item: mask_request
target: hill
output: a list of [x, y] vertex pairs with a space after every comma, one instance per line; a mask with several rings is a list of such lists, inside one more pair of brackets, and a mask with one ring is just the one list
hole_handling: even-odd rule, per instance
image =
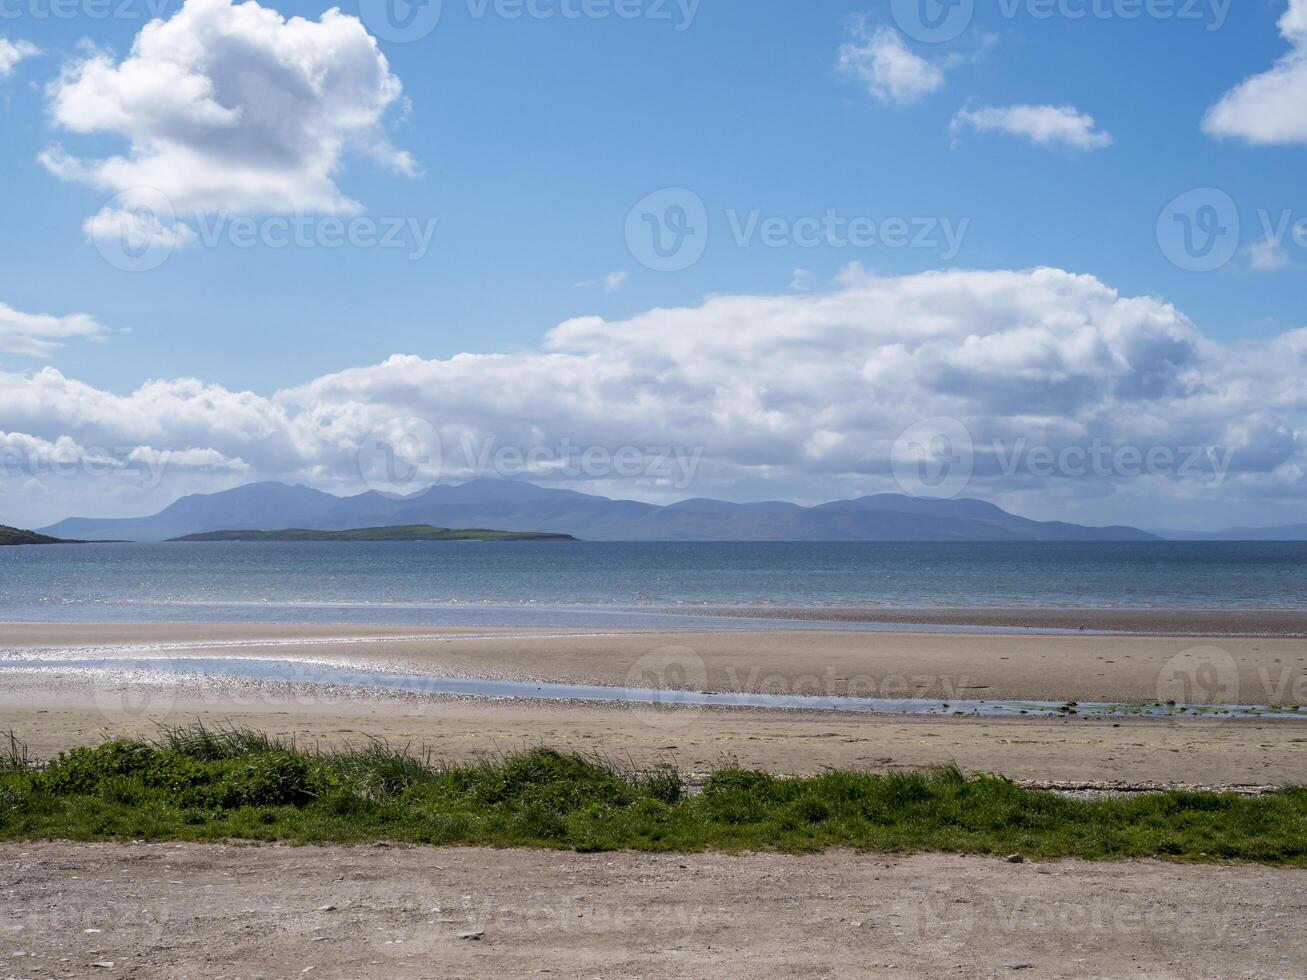
[[184, 497], [153, 516], [118, 519], [73, 518], [41, 530], [59, 536], [157, 541], [233, 528], [267, 532], [289, 529], [321, 530], [418, 525], [452, 528], [496, 528], [519, 532], [568, 534], [587, 541], [1154, 541], [1157, 536], [1129, 527], [1088, 527], [1062, 522], [1042, 522], [1021, 518], [982, 500], [947, 500], [884, 494], [808, 507], [780, 501], [745, 504], [695, 498], [667, 506], [595, 496], [513, 480], [481, 479], [460, 485], [440, 485], [408, 497], [393, 497], [373, 492], [342, 498], [306, 487], [274, 483], [251, 484], [223, 492]]
[[5, 525], [0, 525], [0, 546], [78, 543], [82, 542], [67, 541], [30, 531], [19, 529]]

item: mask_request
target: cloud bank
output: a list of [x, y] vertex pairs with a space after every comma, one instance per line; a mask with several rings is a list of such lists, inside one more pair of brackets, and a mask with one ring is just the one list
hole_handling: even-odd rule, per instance
[[[810, 501], [896, 489], [889, 460], [897, 436], [924, 418], [960, 419], [976, 443], [976, 475], [967, 491], [1039, 517], [1169, 524], [1176, 520], [1263, 523], [1290, 516], [1306, 488], [1303, 420], [1307, 395], [1307, 329], [1246, 346], [1218, 345], [1171, 305], [1149, 297], [1124, 297], [1095, 278], [1057, 270], [946, 272], [883, 279], [852, 266], [835, 285], [802, 294], [718, 296], [695, 307], [653, 310], [619, 323], [588, 316], [561, 323], [534, 350], [505, 354], [464, 354], [442, 360], [403, 354], [266, 395], [234, 391], [196, 379], [154, 380], [127, 395], [100, 390], [47, 367], [34, 373], [0, 375], [0, 436], [94, 454], [180, 455], [150, 490], [79, 473], [56, 477], [9, 462], [3, 476], [9, 502], [36, 524], [75, 514], [145, 513], [183, 493], [266, 478], [302, 482], [339, 492], [362, 491], [358, 454], [369, 433], [398, 419], [422, 419], [440, 434], [446, 482], [476, 476], [476, 447], [514, 447], [524, 453], [540, 447], [680, 447], [703, 454], [694, 486], [673, 488], [641, 477], [572, 484], [581, 489], [660, 500], [702, 495], [749, 499], [787, 497]], [[1007, 459], [1036, 446], [1055, 453], [1098, 445], [1139, 452], [1158, 448], [1211, 447], [1229, 462], [1226, 471], [1122, 473], [1048, 473]]]

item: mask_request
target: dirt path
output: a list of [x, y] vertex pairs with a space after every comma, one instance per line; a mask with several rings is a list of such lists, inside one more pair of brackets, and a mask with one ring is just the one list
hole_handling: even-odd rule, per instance
[[815, 856], [662, 856], [478, 850], [252, 847], [159, 844], [97, 845], [0, 845], [0, 975], [204, 978], [308, 977], [822, 977], [826, 976], [1283, 977], [1307, 974], [1307, 872], [1238, 867], [1067, 863], [1042, 866], [954, 856], [885, 857], [837, 853]]

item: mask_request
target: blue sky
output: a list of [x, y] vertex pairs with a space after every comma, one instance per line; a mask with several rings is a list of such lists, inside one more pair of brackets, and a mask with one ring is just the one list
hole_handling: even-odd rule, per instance
[[[903, 277], [933, 270], [1026, 270], [1043, 265], [1090, 277], [1122, 295], [1172, 303], [1207, 341], [1242, 349], [1303, 328], [1304, 249], [1292, 244], [1259, 262], [1260, 213], [1307, 218], [1304, 141], [1216, 136], [1203, 119], [1241, 81], [1269, 70], [1291, 47], [1278, 25], [1287, 3], [1176, 2], [1180, 17], [1125, 16], [1142, 1], [982, 2], [956, 39], [924, 44], [903, 21], [904, 4], [704, 0], [692, 8], [632, 3], [639, 17], [508, 17], [468, 0], [445, 0], [439, 26], [417, 41], [376, 43], [404, 94], [387, 102], [376, 126], [388, 148], [348, 147], [330, 171], [336, 188], [376, 222], [436, 223], [429, 249], [250, 247], [189, 241], [150, 272], [125, 272], [105, 260], [83, 226], [119, 188], [63, 173], [38, 159], [56, 146], [84, 161], [126, 152], [124, 131], [78, 132], [59, 119], [51, 86], [94, 45], [112, 67], [122, 62], [147, 17], [46, 17], [49, 0], [2, 0], [0, 37], [38, 47], [2, 80], [0, 303], [28, 315], [89, 315], [106, 330], [94, 342], [73, 338], [38, 357], [0, 352], [0, 370], [27, 377], [48, 367], [106, 396], [126, 398], [150, 379], [189, 379], [261, 397], [402, 354], [440, 363], [463, 352], [510, 355], [538, 350], [551, 327], [580, 316], [619, 324], [661, 308], [701, 308], [707, 296], [821, 295], [852, 262], [878, 277]], [[738, 243], [730, 224], [758, 219], [904, 219], [912, 228], [939, 218], [965, 232], [955, 256], [945, 248]], [[650, 191], [684, 187], [704, 203], [710, 232], [702, 259], [673, 273], [649, 270], [627, 246], [627, 214]], [[1230, 195], [1242, 223], [1240, 250], [1216, 272], [1178, 268], [1158, 239], [1158, 217], [1177, 194], [1208, 186]], [[842, 46], [900, 50], [925, 87], [888, 93], [839, 64]], [[767, 487], [771, 464], [735, 459], [750, 475], [724, 473], [707, 488], [722, 496], [815, 495], [793, 472]], [[1011, 130], [1013, 106], [1064, 108], [1097, 142]], [[1267, 486], [1208, 496], [1190, 511], [1195, 522], [1245, 518]], [[1057, 504], [1087, 516], [1128, 519], [1129, 496], [1102, 505], [1099, 489]], [[33, 433], [30, 413], [0, 408], [0, 429], [52, 441], [88, 420]], [[1279, 482], [1272, 516], [1294, 517], [1298, 475]], [[326, 5], [270, 0], [264, 7], [317, 21]], [[266, 199], [228, 212], [264, 220], [279, 210]], [[1265, 407], [1296, 434], [1292, 405]], [[332, 486], [328, 464], [313, 460], [304, 467]], [[172, 450], [208, 448], [192, 431]], [[113, 0], [133, 15], [147, 10], [146, 0]]]

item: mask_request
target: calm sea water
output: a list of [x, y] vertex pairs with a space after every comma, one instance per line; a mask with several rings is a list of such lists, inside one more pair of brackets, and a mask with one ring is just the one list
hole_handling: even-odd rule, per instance
[[1307, 608], [1307, 544], [1216, 543], [1060, 544], [808, 544], [772, 543], [625, 544], [579, 543], [247, 543], [72, 546], [0, 548], [0, 621], [188, 621], [504, 625], [705, 625], [700, 621], [662, 612], [666, 607], [989, 606], [1168, 608]]

